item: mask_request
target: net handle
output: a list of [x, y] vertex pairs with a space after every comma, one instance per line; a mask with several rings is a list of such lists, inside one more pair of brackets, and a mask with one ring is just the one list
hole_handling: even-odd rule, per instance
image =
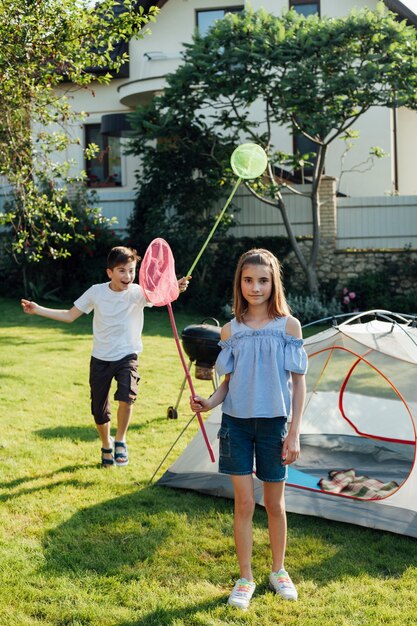
[[226, 202], [226, 203], [218, 217], [208, 236], [196, 258], [187, 273], [187, 276], [191, 277], [192, 273], [201, 257], [203, 253], [215, 231], [222, 218], [232, 199], [236, 191], [242, 180], [242, 178], [238, 178], [238, 179], [229, 197]]
[[[171, 304], [169, 302], [167, 305], [170, 320], [176, 344], [178, 351], [184, 370], [191, 393], [193, 397], [196, 395], [189, 370], [185, 361], [180, 342], [173, 313]], [[196, 414], [198, 419], [201, 430], [210, 458], [213, 463], [215, 462], [215, 458], [214, 453], [209, 440], [207, 434], [201, 415], [198, 411]]]

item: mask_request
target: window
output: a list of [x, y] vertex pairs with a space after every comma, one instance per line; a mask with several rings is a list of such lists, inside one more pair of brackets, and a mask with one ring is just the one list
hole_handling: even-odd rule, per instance
[[242, 6], [235, 6], [233, 7], [229, 7], [216, 9], [198, 10], [196, 12], [196, 23], [200, 36], [207, 36], [208, 31], [215, 21], [224, 17], [226, 13], [236, 13], [240, 12], [245, 8]]
[[302, 155], [311, 153], [315, 154], [308, 159], [311, 165], [305, 165], [301, 170], [297, 170], [297, 172], [301, 177], [301, 182], [304, 182], [304, 176], [311, 177], [313, 174], [314, 169], [314, 165], [316, 161], [317, 155], [316, 153], [317, 149], [317, 144], [308, 138], [303, 135], [298, 133], [294, 133], [293, 138], [293, 148], [294, 154], [298, 153]]
[[306, 0], [289, 0], [289, 8], [294, 8], [294, 10], [306, 16], [314, 14], [320, 14], [320, 1], [313, 2]]
[[90, 124], [85, 126], [85, 145], [93, 143], [99, 146], [99, 152], [95, 158], [86, 161], [87, 182], [90, 187], [113, 186], [121, 186], [121, 152], [120, 137], [109, 136], [101, 134], [100, 129], [100, 124]]

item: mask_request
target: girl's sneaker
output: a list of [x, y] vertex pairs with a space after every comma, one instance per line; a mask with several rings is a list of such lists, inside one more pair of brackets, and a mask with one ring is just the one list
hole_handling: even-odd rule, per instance
[[256, 583], [251, 582], [244, 578], [240, 578], [236, 583], [230, 595], [228, 600], [228, 604], [239, 608], [245, 610], [248, 608], [251, 599], [256, 587]]
[[269, 587], [273, 590], [283, 598], [287, 600], [291, 600], [296, 601], [298, 597], [297, 591], [289, 575], [284, 568], [276, 572], [271, 572], [269, 579]]

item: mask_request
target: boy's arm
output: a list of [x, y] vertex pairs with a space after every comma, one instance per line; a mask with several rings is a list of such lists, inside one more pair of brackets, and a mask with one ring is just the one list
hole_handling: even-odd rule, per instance
[[73, 322], [83, 314], [83, 312], [74, 306], [70, 309], [64, 310], [47, 308], [39, 305], [32, 301], [21, 299], [21, 304], [24, 312], [28, 314], [33, 314], [62, 322], [69, 323]]
[[[179, 290], [181, 293], [185, 292], [189, 284], [189, 280], [191, 279], [191, 275], [186, 277], [182, 277], [182, 278], [178, 280], [178, 286]], [[145, 290], [143, 290], [147, 302], [151, 302], [149, 299]]]
[[178, 280], [178, 286], [181, 293], [185, 292], [189, 284], [189, 280], [191, 279], [191, 276], [186, 276], [188, 277], [182, 277], [182, 278]]

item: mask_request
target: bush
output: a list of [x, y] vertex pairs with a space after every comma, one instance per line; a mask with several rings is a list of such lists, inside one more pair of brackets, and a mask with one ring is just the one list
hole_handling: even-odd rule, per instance
[[390, 311], [409, 314], [415, 314], [417, 311], [417, 292], [413, 289], [405, 294], [398, 294], [395, 290], [396, 285], [394, 281], [390, 283], [390, 277], [397, 277], [405, 274], [399, 264], [391, 262], [389, 263], [390, 271], [386, 268], [382, 271], [378, 272], [364, 272], [355, 278], [350, 280], [348, 288], [356, 293], [356, 306], [361, 311], [376, 309], [390, 310]]
[[[252, 238], [248, 237], [238, 238], [228, 236], [218, 241], [215, 245], [211, 243], [193, 272], [193, 278], [187, 291], [178, 301], [179, 306], [190, 304], [192, 308], [203, 315], [220, 316], [225, 316], [225, 310], [232, 304], [234, 274], [239, 257], [248, 250], [255, 247], [268, 249], [278, 257], [283, 264], [284, 280], [285, 286], [290, 280], [291, 274], [290, 267], [284, 262], [290, 251], [290, 245], [286, 237], [262, 237]], [[175, 258], [182, 258], [177, 256], [174, 251]], [[177, 270], [182, 269], [177, 266]]]
[[336, 298], [332, 298], [328, 303], [323, 302], [317, 295], [310, 296], [292, 295], [290, 294], [287, 299], [290, 307], [294, 316], [300, 321], [302, 325], [315, 321], [341, 314], [342, 312], [340, 304]]
[[30, 263], [25, 267], [28, 288], [28, 292], [23, 294], [22, 267], [17, 264], [10, 252], [10, 233], [6, 230], [1, 233], [0, 268], [3, 278], [0, 285], [0, 295], [9, 296], [25, 296], [35, 300], [72, 300], [94, 283], [106, 281], [106, 257], [112, 246], [120, 244], [110, 221], [102, 216], [100, 210], [93, 207], [96, 200], [94, 193], [83, 188], [70, 202], [73, 215], [78, 219], [74, 232], [71, 232], [71, 238], [66, 247], [70, 256], [54, 259], [49, 257], [37, 262]]

